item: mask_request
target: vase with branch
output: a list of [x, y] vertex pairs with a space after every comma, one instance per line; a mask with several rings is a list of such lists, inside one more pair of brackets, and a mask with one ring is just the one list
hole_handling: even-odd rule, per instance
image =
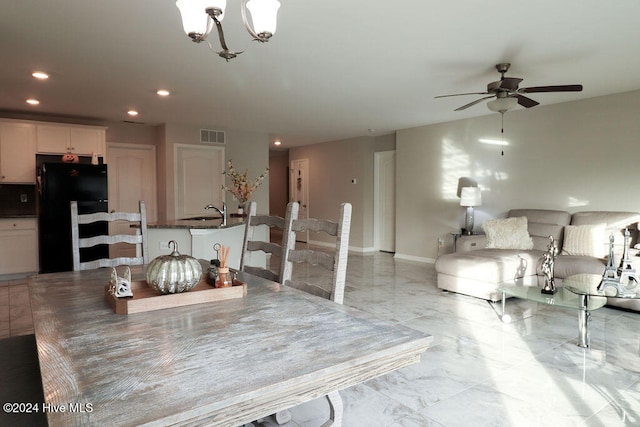
[[231, 158], [227, 163], [227, 169], [221, 173], [230, 178], [230, 185], [223, 184], [222, 189], [229, 192], [233, 195], [234, 199], [238, 201], [238, 213], [244, 213], [246, 205], [254, 191], [258, 189], [262, 184], [269, 171], [268, 166], [263, 173], [258, 176], [255, 180], [251, 181], [248, 177], [248, 171], [245, 169], [244, 173], [239, 173], [234, 167]]

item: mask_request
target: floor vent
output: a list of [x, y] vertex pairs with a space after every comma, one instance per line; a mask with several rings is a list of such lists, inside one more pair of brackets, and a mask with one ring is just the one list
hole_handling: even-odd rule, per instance
[[201, 137], [201, 143], [214, 143], [225, 144], [225, 132], [216, 130], [200, 129]]

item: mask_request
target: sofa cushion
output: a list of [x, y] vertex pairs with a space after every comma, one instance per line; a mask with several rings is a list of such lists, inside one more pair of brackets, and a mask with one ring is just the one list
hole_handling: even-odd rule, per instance
[[572, 255], [602, 258], [606, 255], [605, 248], [605, 223], [594, 225], [569, 225], [565, 226], [563, 248], [561, 254], [564, 255]]
[[640, 220], [640, 213], [635, 212], [613, 211], [585, 211], [574, 213], [571, 218], [571, 225], [605, 224], [605, 228], [603, 242], [604, 252], [607, 256], [609, 252], [609, 236], [613, 234], [614, 240], [614, 250], [616, 258], [621, 257], [624, 246], [624, 233], [625, 229], [629, 229], [631, 238], [631, 247], [638, 243], [638, 223]]
[[[602, 275], [606, 266], [606, 262], [604, 259], [600, 258], [585, 256], [567, 255], [561, 255], [556, 258], [554, 265], [554, 277], [558, 279], [563, 279], [576, 274], [591, 274]], [[544, 276], [541, 267], [542, 263], [539, 261], [537, 270], [539, 276]]]
[[471, 251], [446, 254], [436, 258], [435, 269], [440, 274], [445, 274], [462, 278], [485, 281], [497, 285], [504, 282], [511, 283], [523, 277], [536, 275], [536, 270], [539, 258], [543, 255], [541, 251], [533, 250], [498, 249], [480, 249]]
[[563, 234], [564, 226], [569, 224], [571, 220], [571, 214], [565, 211], [541, 209], [511, 209], [506, 216], [511, 217], [526, 216], [528, 223], [528, 231], [534, 244], [533, 249], [544, 251], [549, 243], [549, 236], [552, 236], [557, 243], [558, 249], [562, 250]]
[[528, 232], [527, 223], [527, 217], [518, 217], [502, 219], [494, 219], [485, 221], [482, 226], [486, 234], [487, 243], [485, 248], [510, 249], [521, 249], [525, 250], [533, 248], [533, 242]]

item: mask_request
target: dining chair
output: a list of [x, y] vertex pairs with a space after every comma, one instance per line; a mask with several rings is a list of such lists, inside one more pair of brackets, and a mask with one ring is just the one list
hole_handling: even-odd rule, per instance
[[[325, 298], [340, 304], [343, 304], [348, 252], [348, 248], [352, 207], [351, 203], [341, 203], [339, 217], [337, 222], [307, 218], [292, 219], [290, 230], [285, 231], [283, 246], [285, 252], [281, 266], [281, 278], [284, 285], [296, 288], [314, 295]], [[335, 237], [335, 250], [329, 252], [312, 250], [307, 248], [295, 249], [295, 233], [306, 232], [306, 231], [323, 232]], [[293, 278], [293, 263], [304, 263], [321, 266], [332, 274], [330, 284], [309, 283], [303, 280], [297, 280]], [[330, 412], [330, 418], [322, 427], [332, 426], [337, 427], [342, 425], [343, 404], [338, 391], [334, 391], [325, 396], [329, 402]], [[294, 203], [293, 209], [297, 218], [298, 203]]]
[[[259, 252], [276, 256], [281, 263], [283, 256], [283, 244], [285, 230], [290, 230], [289, 233], [294, 233], [290, 229], [290, 225], [291, 221], [297, 218], [297, 208], [293, 213], [293, 203], [289, 203], [286, 210], [285, 219], [279, 216], [257, 215], [257, 207], [256, 202], [250, 202], [247, 214], [243, 244], [240, 263], [240, 270], [252, 274], [280, 283], [281, 281], [281, 271], [274, 271], [268, 268], [269, 260], [266, 267], [257, 266], [259, 260], [257, 260]], [[282, 231], [283, 235], [279, 243], [271, 241], [269, 236], [272, 227]], [[257, 240], [258, 229], [265, 226], [268, 227], [268, 232], [267, 240]]]
[[[352, 207], [350, 203], [341, 203], [338, 222], [308, 218], [300, 218], [292, 221], [290, 233], [285, 232], [284, 240], [285, 252], [281, 267], [282, 283], [288, 286], [296, 288], [341, 304], [343, 303], [347, 261], [350, 226]], [[295, 249], [295, 233], [307, 232], [323, 232], [335, 237], [335, 250], [331, 252], [319, 251], [308, 249]], [[332, 281], [327, 285], [313, 284], [300, 280], [293, 279], [293, 263], [304, 263], [321, 266], [332, 273]], [[297, 211], [297, 207], [293, 208]]]
[[[77, 271], [105, 267], [115, 267], [121, 265], [140, 265], [149, 263], [146, 211], [145, 203], [141, 199], [138, 212], [103, 212], [84, 214], [79, 214], [77, 201], [70, 201], [72, 233], [73, 271]], [[127, 221], [133, 224], [139, 224], [140, 232], [135, 235], [124, 234], [104, 235], [89, 237], [80, 237], [80, 225], [102, 222], [112, 223], [118, 221]], [[107, 257], [89, 261], [81, 261], [81, 250], [103, 244], [112, 245], [122, 243], [136, 245], [136, 257], [119, 257], [111, 258]]]

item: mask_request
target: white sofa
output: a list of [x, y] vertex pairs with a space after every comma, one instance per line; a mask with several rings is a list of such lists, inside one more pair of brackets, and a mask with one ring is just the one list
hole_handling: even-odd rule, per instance
[[[532, 249], [515, 249], [487, 248], [487, 236], [483, 235], [464, 236], [458, 239], [455, 253], [441, 255], [436, 261], [437, 285], [441, 289], [498, 302], [502, 295], [496, 290], [504, 283], [514, 283], [527, 286], [542, 286], [544, 279], [541, 269], [541, 258], [549, 243], [549, 236], [553, 236], [557, 243], [559, 251], [555, 264], [555, 284], [561, 286], [563, 279], [571, 275], [581, 273], [602, 274], [606, 265], [609, 251], [609, 236], [614, 234], [615, 262], [619, 262], [624, 246], [624, 230], [629, 229], [631, 236], [631, 248], [638, 242], [638, 224], [640, 213], [632, 212], [598, 211], [579, 212], [572, 214], [564, 211], [537, 209], [512, 209], [507, 214], [507, 218], [526, 218], [528, 232], [532, 242]], [[609, 298], [608, 304], [634, 310], [640, 311], [640, 300]], [[589, 233], [594, 244], [588, 251], [581, 248], [576, 236], [584, 235], [585, 231]], [[633, 256], [639, 251], [633, 250]], [[565, 242], [565, 234], [569, 238]]]

